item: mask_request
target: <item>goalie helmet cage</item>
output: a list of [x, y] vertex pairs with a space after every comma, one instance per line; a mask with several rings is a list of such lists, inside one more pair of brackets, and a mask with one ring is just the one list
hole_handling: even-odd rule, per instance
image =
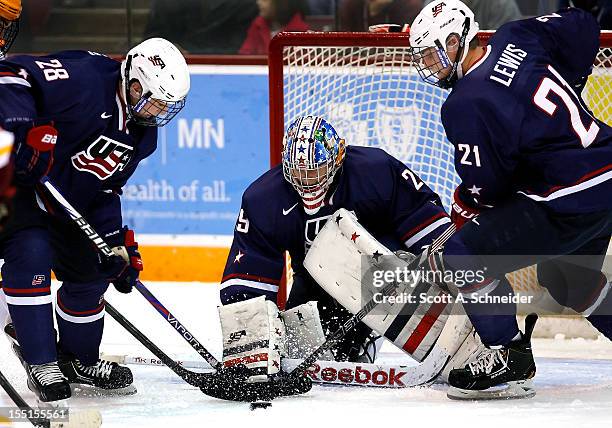
[[[306, 114], [320, 115], [326, 118], [349, 144], [355, 144], [380, 147], [409, 165], [423, 180], [439, 194], [445, 207], [450, 208], [453, 191], [460, 181], [455, 171], [452, 145], [447, 141], [440, 117], [440, 108], [449, 91], [424, 83], [411, 63], [409, 52], [409, 37], [407, 33], [391, 33], [309, 32], [305, 33], [279, 33], [270, 43], [269, 58], [270, 132], [271, 167], [280, 163], [284, 130], [293, 118]], [[601, 32], [600, 48], [592, 74], [582, 96], [597, 117], [612, 126], [612, 32]], [[537, 285], [535, 268], [530, 267], [509, 275], [514, 290], [535, 293], [536, 299], [543, 298], [547, 293]], [[477, 35], [484, 46], [494, 32], [482, 32]], [[287, 286], [280, 285], [279, 304], [284, 305]], [[291, 270], [289, 264], [285, 276], [291, 281]], [[551, 302], [550, 311], [557, 310]]]

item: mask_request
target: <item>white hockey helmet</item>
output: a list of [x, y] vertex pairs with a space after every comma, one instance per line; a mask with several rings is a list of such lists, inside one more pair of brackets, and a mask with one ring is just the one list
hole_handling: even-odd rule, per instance
[[[423, 80], [434, 85], [447, 89], [452, 87], [458, 78], [462, 76], [461, 64], [467, 55], [470, 42], [476, 37], [479, 30], [473, 11], [460, 0], [436, 0], [423, 8], [412, 24], [410, 31], [410, 44], [412, 48], [414, 62]], [[459, 45], [447, 46], [449, 37], [454, 34], [459, 37]], [[455, 61], [451, 61], [448, 54], [451, 50], [456, 53]]]
[[[130, 50], [122, 64], [121, 71], [128, 109], [129, 119], [143, 125], [160, 127], [166, 125], [185, 106], [185, 100], [190, 88], [190, 75], [185, 59], [180, 51], [170, 42], [162, 38], [151, 38], [142, 42]], [[142, 93], [135, 93], [131, 86], [134, 81], [138, 81], [142, 87]], [[129, 101], [130, 94], [140, 98], [134, 105]]]

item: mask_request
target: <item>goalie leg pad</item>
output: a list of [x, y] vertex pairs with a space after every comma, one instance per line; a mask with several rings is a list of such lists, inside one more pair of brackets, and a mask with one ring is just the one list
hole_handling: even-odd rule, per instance
[[242, 364], [248, 368], [251, 375], [249, 380], [255, 382], [268, 380], [268, 376], [276, 374], [280, 371], [280, 358], [285, 355], [285, 349], [286, 333], [281, 314], [275, 304], [262, 296], [241, 302], [219, 307], [219, 311], [223, 341], [223, 364], [228, 368]]
[[[287, 357], [296, 359], [305, 358], [321, 344], [326, 340], [320, 318], [319, 310], [315, 301], [311, 301], [306, 303], [284, 311], [282, 314], [286, 329], [287, 341]], [[322, 360], [333, 360], [332, 352], [328, 351], [322, 355]]]

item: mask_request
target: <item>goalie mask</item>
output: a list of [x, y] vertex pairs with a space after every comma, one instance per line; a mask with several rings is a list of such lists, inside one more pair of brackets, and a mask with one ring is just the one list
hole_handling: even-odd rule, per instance
[[305, 210], [309, 215], [317, 212], [323, 204], [325, 196], [343, 162], [345, 155], [345, 141], [340, 138], [332, 126], [322, 118], [317, 116], [303, 116], [295, 120], [288, 128], [283, 141], [282, 163], [284, 177], [295, 189], [302, 199]]
[[190, 76], [186, 62], [182, 54], [171, 42], [161, 38], [152, 38], [144, 41], [130, 50], [122, 64], [121, 72], [129, 119], [141, 125], [162, 127], [172, 120], [184, 106], [186, 97], [190, 88]]
[[[410, 44], [412, 48], [413, 60], [422, 79], [426, 82], [445, 89], [450, 89], [463, 74], [461, 64], [467, 55], [470, 43], [476, 36], [479, 30], [479, 26], [475, 19], [474, 13], [461, 0], [438, 0], [426, 5], [415, 19], [410, 31]], [[458, 38], [450, 38], [454, 34]]]
[[21, 0], [0, 0], [0, 59], [4, 58], [14, 41], [18, 33], [19, 27], [19, 20], [22, 9]]

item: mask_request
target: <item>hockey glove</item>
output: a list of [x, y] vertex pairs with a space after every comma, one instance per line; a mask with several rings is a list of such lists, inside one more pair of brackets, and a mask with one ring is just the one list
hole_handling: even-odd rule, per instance
[[53, 164], [53, 155], [58, 136], [58, 132], [51, 122], [40, 125], [34, 122], [31, 127], [24, 127], [16, 131], [15, 153], [14, 157], [15, 171], [15, 179], [18, 184], [25, 186], [32, 186], [39, 182], [41, 178], [48, 174]]
[[143, 269], [143, 264], [141, 256], [138, 250], [138, 244], [135, 240], [134, 235], [134, 231], [124, 226], [118, 235], [119, 239], [119, 245], [113, 246], [112, 250], [115, 254], [106, 261], [103, 269], [110, 275], [110, 280], [118, 291], [122, 293], [130, 293], [138, 278], [140, 273]]
[[459, 186], [455, 191], [453, 197], [453, 202], [452, 207], [451, 218], [452, 222], [456, 225], [458, 231], [460, 229], [468, 222], [471, 221], [479, 215], [480, 211], [478, 208], [476, 208], [465, 200], [469, 199], [463, 195], [461, 191]]

